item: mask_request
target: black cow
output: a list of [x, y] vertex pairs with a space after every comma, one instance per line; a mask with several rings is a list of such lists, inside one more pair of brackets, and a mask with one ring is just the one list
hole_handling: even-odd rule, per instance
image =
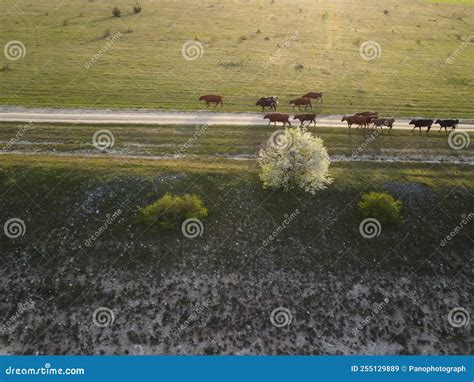
[[440, 127], [439, 131], [441, 131], [443, 127], [447, 133], [447, 127], [451, 127], [451, 130], [455, 130], [457, 125], [459, 124], [459, 120], [457, 119], [452, 119], [442, 120], [438, 119], [435, 123], [440, 125]]
[[269, 96], [267, 97], [262, 97], [257, 101], [256, 106], [261, 106], [262, 108], [262, 113], [266, 107], [268, 107], [276, 111], [276, 108], [278, 104], [278, 97], [274, 96]]
[[375, 125], [374, 126], [382, 128], [384, 126], [389, 127], [390, 131], [392, 129], [395, 119], [393, 118], [381, 118], [379, 119], [375, 119], [371, 122]]
[[425, 132], [429, 132], [434, 121], [431, 119], [414, 119], [409, 122], [409, 125], [414, 125], [414, 127], [412, 130], [412, 131], [416, 128], [418, 127], [420, 132], [421, 132], [421, 127], [427, 127], [427, 131]]

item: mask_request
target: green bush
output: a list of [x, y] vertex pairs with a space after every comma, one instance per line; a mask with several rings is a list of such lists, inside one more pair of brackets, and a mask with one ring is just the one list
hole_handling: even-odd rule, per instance
[[196, 218], [201, 219], [207, 216], [208, 212], [207, 208], [203, 207], [202, 199], [196, 195], [186, 194], [182, 196], [177, 196], [167, 192], [164, 196], [146, 207], [140, 210], [140, 216], [142, 221], [147, 224], [152, 224], [156, 223], [160, 228], [174, 228], [182, 224], [187, 218]]
[[388, 193], [371, 192], [363, 195], [358, 205], [361, 215], [365, 218], [375, 218], [382, 224], [394, 224], [399, 221], [401, 206], [402, 208], [402, 202], [395, 199]]

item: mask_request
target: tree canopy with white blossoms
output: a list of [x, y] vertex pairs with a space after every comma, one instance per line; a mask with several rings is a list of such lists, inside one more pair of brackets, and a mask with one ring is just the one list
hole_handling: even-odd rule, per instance
[[328, 174], [330, 159], [322, 139], [315, 137], [305, 129], [295, 128], [286, 128], [288, 129], [275, 131], [269, 139], [264, 149], [260, 150], [259, 160], [260, 170], [260, 178], [263, 182], [263, 188], [281, 188], [287, 191], [293, 188], [300, 188], [307, 192], [314, 194], [319, 190], [325, 189], [333, 180]]

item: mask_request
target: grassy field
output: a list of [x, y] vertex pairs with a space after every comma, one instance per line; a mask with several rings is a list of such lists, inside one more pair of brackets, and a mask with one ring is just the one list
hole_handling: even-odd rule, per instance
[[[190, 110], [202, 108], [197, 99], [200, 94], [217, 93], [223, 94], [226, 111], [254, 110], [255, 98], [272, 93], [281, 97], [281, 110], [288, 110], [288, 100], [309, 91], [322, 91], [325, 95], [323, 107], [317, 107], [324, 114], [347, 113], [364, 109], [375, 109], [386, 115], [473, 118], [474, 82], [472, 49], [462, 44], [472, 34], [474, 15], [472, 1], [427, 2], [406, 0], [390, 1], [298, 1], [281, 0], [260, 2], [254, 1], [206, 0], [174, 2], [162, 0], [142, 3], [142, 13], [133, 14], [134, 1], [65, 0], [57, 3], [21, 1], [0, 3], [0, 34], [2, 46], [13, 40], [20, 40], [26, 47], [26, 55], [18, 61], [10, 61], [3, 57], [0, 65], [0, 104], [43, 107], [126, 108], [149, 108]], [[381, 49], [379, 58], [368, 61], [360, 57], [359, 46], [366, 41], [376, 41]], [[202, 47], [202, 57], [191, 61], [182, 57], [182, 46], [187, 40], [198, 41]], [[112, 17], [111, 9], [117, 5], [123, 13], [119, 18]], [[450, 57], [454, 58], [444, 68], [443, 63]], [[97, 53], [100, 57], [86, 68]]]

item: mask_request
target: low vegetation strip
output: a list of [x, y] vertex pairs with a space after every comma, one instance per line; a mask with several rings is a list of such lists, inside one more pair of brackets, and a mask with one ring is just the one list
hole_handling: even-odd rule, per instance
[[[128, 159], [181, 160], [188, 162], [198, 158], [207, 162], [216, 161], [221, 162], [229, 160], [240, 161], [254, 161], [264, 142], [273, 134], [283, 130], [259, 126], [179, 125], [160, 126], [120, 125], [71, 125], [0, 123], [0, 146], [2, 154], [47, 155], [88, 157], [103, 157]], [[331, 159], [337, 161], [383, 161], [472, 164], [474, 155], [474, 133], [456, 132], [455, 136], [447, 133], [434, 131], [428, 134], [406, 131], [368, 130], [364, 129], [354, 130], [319, 127], [308, 129], [324, 141]], [[97, 136], [105, 136], [104, 147], [96, 145], [93, 138]]]
[[[436, 156], [418, 155], [389, 156], [387, 155], [360, 155], [358, 156], [334, 155], [328, 158], [333, 162], [370, 162], [383, 163], [387, 162], [394, 163], [416, 163], [435, 164], [474, 165], [474, 158], [470, 157], [459, 157], [435, 155]], [[163, 155], [159, 156], [151, 155], [141, 155], [129, 153], [110, 152], [106, 155], [108, 159], [116, 159], [124, 161], [137, 160], [174, 161], [174, 162], [183, 161], [189, 162], [197, 159], [210, 162], [218, 160], [239, 161], [257, 161], [258, 155], [204, 155], [198, 157], [194, 155]], [[62, 152], [39, 150], [23, 150], [19, 151], [9, 151], [8, 155], [14, 155], [36, 157], [63, 157], [86, 158], [103, 158], [103, 155], [93, 152]], [[0, 151], [0, 155], [5, 155], [6, 153]]]

